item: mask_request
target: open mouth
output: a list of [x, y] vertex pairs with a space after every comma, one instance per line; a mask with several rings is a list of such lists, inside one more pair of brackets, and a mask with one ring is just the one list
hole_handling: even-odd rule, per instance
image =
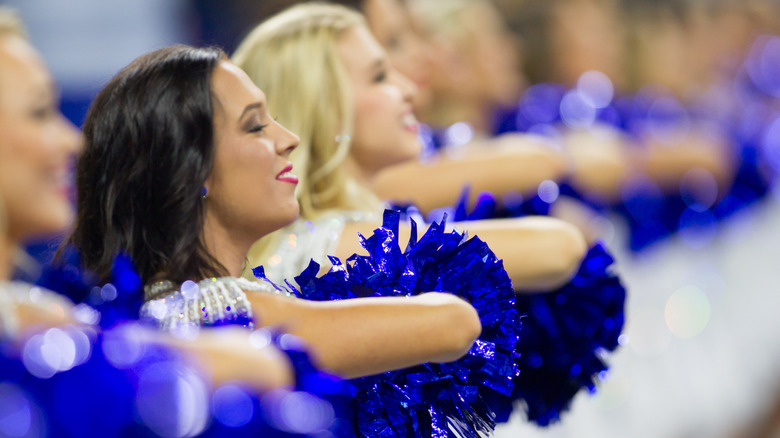
[[404, 129], [410, 132], [417, 133], [419, 129], [419, 124], [413, 112], [409, 111], [404, 114], [401, 119]]
[[276, 177], [277, 180], [290, 183], [297, 184], [299, 180], [297, 176], [291, 172], [293, 167], [292, 164], [287, 165]]

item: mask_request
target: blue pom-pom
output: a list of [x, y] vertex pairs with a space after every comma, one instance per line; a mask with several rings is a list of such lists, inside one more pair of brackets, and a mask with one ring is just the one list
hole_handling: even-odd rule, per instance
[[60, 260], [44, 267], [41, 275], [36, 284], [66, 296], [75, 303], [84, 303], [94, 308], [100, 312], [100, 326], [104, 328], [110, 328], [123, 322], [137, 320], [143, 301], [143, 285], [132, 261], [126, 254], [120, 254], [115, 257], [111, 271], [111, 283], [101, 285], [97, 276], [83, 267], [77, 250], [73, 246], [68, 246], [63, 249]]
[[[555, 291], [547, 293], [517, 295], [516, 308], [523, 316], [523, 332], [517, 347], [521, 354], [516, 360], [521, 372], [515, 380], [513, 398], [522, 400], [526, 408], [528, 418], [541, 426], [558, 420], [562, 412], [566, 410], [574, 396], [583, 388], [594, 389], [597, 375], [608, 368], [603, 359], [604, 352], [615, 350], [624, 324], [624, 308], [626, 293], [618, 278], [610, 270], [613, 260], [602, 244], [596, 244], [587, 254], [574, 278], [567, 284]], [[499, 417], [508, 417], [509, 411], [499, 412]]]
[[418, 242], [416, 238], [416, 225], [412, 220], [413, 234], [405, 251], [401, 250], [398, 240], [399, 213], [387, 211], [384, 217], [384, 225], [367, 238], [360, 239], [369, 256], [354, 255], [347, 260], [346, 268], [332, 258], [335, 268], [321, 277], [315, 277], [320, 267], [313, 263], [296, 280], [300, 288], [299, 294], [302, 298], [319, 301], [372, 296], [406, 296], [433, 291], [444, 291], [458, 295], [472, 304], [478, 312], [483, 327], [481, 335], [467, 355], [455, 362], [444, 364], [428, 363], [417, 366], [353, 380], [357, 392], [352, 404], [354, 415], [353, 433], [360, 437], [475, 437], [491, 432], [495, 426], [495, 415], [487, 399], [506, 398], [511, 394], [517, 370], [513, 360], [520, 325], [514, 305], [515, 299], [511, 284], [502, 264], [484, 243], [476, 238], [468, 239], [456, 232], [447, 233], [443, 222], [433, 223]]
[[[539, 425], [547, 425], [558, 420], [576, 394], [583, 389], [594, 390], [594, 376], [607, 368], [602, 358], [606, 352], [614, 350], [623, 327], [625, 292], [618, 279], [609, 269], [613, 261], [603, 245], [599, 244], [589, 250], [578, 272], [570, 282], [556, 291], [534, 294], [518, 294], [515, 307], [522, 319], [523, 326], [517, 346], [516, 364], [520, 372], [513, 382], [514, 388], [512, 399], [524, 405], [527, 418]], [[547, 214], [544, 210], [527, 210], [529, 202], [522, 202], [497, 208], [491, 197], [484, 193], [471, 213], [465, 208], [469, 193], [466, 187], [455, 209], [457, 220], [473, 220], [532, 214]], [[507, 422], [515, 405], [500, 397], [489, 395], [490, 403], [497, 416], [497, 422]]]
[[[234, 382], [213, 392], [197, 371], [176, 351], [164, 346], [140, 342], [133, 324], [124, 324], [97, 334], [75, 328], [56, 328], [30, 338], [20, 350], [13, 344], [0, 342], [0, 432], [14, 436], [85, 437], [168, 436], [259, 436], [271, 438], [329, 436], [349, 436], [350, 430], [341, 415], [354, 394], [351, 385], [314, 368], [300, 342], [289, 335], [267, 333], [276, 348], [286, 353], [296, 373], [296, 386], [291, 390], [278, 390], [263, 394]], [[76, 345], [75, 355], [57, 355], [62, 349], [61, 342], [69, 340]], [[306, 412], [306, 421], [301, 421], [300, 412]], [[186, 400], [181, 397], [183, 389], [187, 395]]]

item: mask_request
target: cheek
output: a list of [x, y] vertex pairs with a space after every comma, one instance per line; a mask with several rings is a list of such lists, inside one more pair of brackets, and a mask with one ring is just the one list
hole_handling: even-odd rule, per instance
[[273, 167], [273, 154], [264, 144], [257, 144], [257, 142], [237, 142], [223, 143], [218, 146], [213, 172], [214, 179], [219, 182], [219, 187], [215, 187], [221, 196], [232, 198], [248, 195], [255, 191], [264, 191], [269, 182]]
[[14, 175], [11, 180], [13, 190], [31, 194], [44, 188], [45, 169], [50, 160], [51, 153], [46, 146], [45, 133], [31, 128], [22, 122], [14, 127], [0, 126], [0, 130], [3, 134], [4, 141], [0, 146], [0, 156], [7, 175]]
[[355, 122], [353, 144], [365, 145], [359, 149], [381, 149], [381, 140], [386, 139], [393, 135], [393, 129], [395, 129], [393, 106], [388, 97], [382, 93], [376, 92], [359, 97], [355, 102], [355, 111], [356, 117]]

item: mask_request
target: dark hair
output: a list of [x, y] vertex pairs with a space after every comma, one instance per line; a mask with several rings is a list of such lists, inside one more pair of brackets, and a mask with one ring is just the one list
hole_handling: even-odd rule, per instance
[[118, 254], [123, 253], [130, 257], [144, 284], [161, 278], [177, 282], [227, 274], [225, 269], [206, 249], [202, 235], [205, 214], [201, 190], [212, 168], [214, 160], [213, 96], [211, 90], [212, 73], [220, 60], [227, 59], [223, 51], [213, 48], [197, 48], [181, 45], [158, 50], [139, 57], [117, 74], [101, 91], [90, 106], [84, 127], [85, 145], [77, 166], [76, 175], [78, 212], [74, 231], [67, 242], [78, 249], [84, 267], [96, 273], [102, 281], [109, 281], [113, 262]]

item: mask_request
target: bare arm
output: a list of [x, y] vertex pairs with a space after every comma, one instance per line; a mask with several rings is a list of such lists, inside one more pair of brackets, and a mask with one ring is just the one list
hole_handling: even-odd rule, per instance
[[322, 366], [346, 377], [358, 377], [406, 367], [426, 362], [449, 362], [457, 359], [466, 353], [482, 330], [477, 313], [468, 303], [452, 295], [443, 293], [428, 293], [413, 297], [367, 298], [325, 302], [315, 302], [262, 293], [247, 293], [259, 322], [265, 326], [281, 326], [285, 331], [303, 338], [316, 354]]
[[596, 199], [609, 202], [619, 201], [623, 185], [633, 174], [643, 174], [654, 180], [665, 192], [678, 193], [680, 183], [689, 171], [697, 168], [706, 171], [714, 178], [721, 193], [733, 180], [733, 158], [728, 144], [721, 134], [705, 131], [700, 127], [694, 127], [679, 139], [679, 143], [667, 145], [649, 138], [642, 146], [633, 145], [614, 129], [599, 126], [592, 129], [566, 132], [564, 139], [565, 149], [572, 162], [571, 182], [579, 191]]
[[[129, 328], [133, 333], [134, 338], [149, 343], [165, 345], [186, 353], [194, 365], [198, 366], [214, 383], [219, 384], [229, 381], [239, 380], [256, 389], [265, 390], [292, 385], [294, 381], [293, 370], [286, 356], [271, 345], [266, 345], [261, 348], [254, 347], [250, 341], [251, 334], [242, 328], [223, 328], [211, 330], [201, 330], [197, 339], [193, 340], [178, 339], [160, 331], [135, 326]], [[14, 339], [20, 346], [30, 337], [54, 327], [64, 328], [77, 326], [86, 327], [72, 318], [72, 307], [69, 302], [50, 293], [45, 294], [52, 298], [46, 307], [27, 303], [16, 306], [14, 310], [19, 324], [19, 332]]]
[[719, 194], [723, 195], [725, 188], [729, 186], [733, 179], [734, 158], [728, 144], [722, 138], [715, 135], [708, 135], [700, 131], [692, 130], [680, 144], [670, 146], [661, 144], [657, 142], [649, 142], [637, 153], [640, 170], [657, 182], [661, 188], [667, 191], [678, 192], [680, 183], [689, 171], [695, 168], [704, 170], [713, 177], [718, 186]]
[[[558, 219], [546, 217], [528, 217], [513, 219], [500, 219], [465, 222], [457, 222], [452, 225], [459, 230], [477, 236], [486, 243], [503, 262], [516, 290], [534, 292], [552, 290], [568, 282], [576, 272], [587, 249], [585, 240], [582, 234], [576, 227]], [[355, 253], [365, 253], [356, 237], [358, 232], [368, 237], [380, 223], [358, 222], [346, 224], [336, 251], [336, 256], [343, 259]], [[408, 242], [410, 230], [409, 224], [401, 224], [399, 231], [399, 242]]]
[[504, 266], [513, 282], [515, 290], [522, 291], [536, 292], [556, 289], [569, 281], [576, 272], [587, 250], [585, 238], [575, 226], [557, 219], [548, 217], [528, 217], [515, 219], [499, 219], [495, 220], [454, 223], [455, 228], [463, 229], [485, 241], [499, 258], [504, 260]]
[[238, 380], [256, 389], [265, 390], [293, 385], [295, 377], [287, 356], [269, 344], [258, 348], [249, 340], [252, 335], [242, 328], [232, 327], [207, 330], [201, 330], [197, 339], [193, 341], [183, 340], [157, 333], [148, 335], [149, 339], [172, 346], [189, 354], [211, 379], [217, 385], [230, 381]]
[[373, 189], [380, 198], [403, 202], [411, 202], [424, 212], [452, 205], [456, 202], [466, 184], [471, 186], [472, 203], [480, 192], [488, 191], [499, 196], [511, 192], [526, 192], [535, 190], [543, 180], [558, 180], [567, 172], [567, 165], [563, 154], [547, 146], [535, 136], [513, 134], [492, 139], [493, 144], [477, 146], [464, 151], [463, 156], [457, 158], [444, 156], [427, 163], [414, 162], [406, 163], [386, 169], [375, 177]]
[[620, 191], [625, 180], [634, 170], [635, 163], [634, 148], [628, 144], [626, 139], [614, 129], [597, 126], [592, 129], [584, 130], [573, 130], [565, 133], [563, 142], [566, 152], [572, 163], [572, 171], [570, 177], [571, 184], [587, 197], [600, 201], [610, 203], [620, 200]]

